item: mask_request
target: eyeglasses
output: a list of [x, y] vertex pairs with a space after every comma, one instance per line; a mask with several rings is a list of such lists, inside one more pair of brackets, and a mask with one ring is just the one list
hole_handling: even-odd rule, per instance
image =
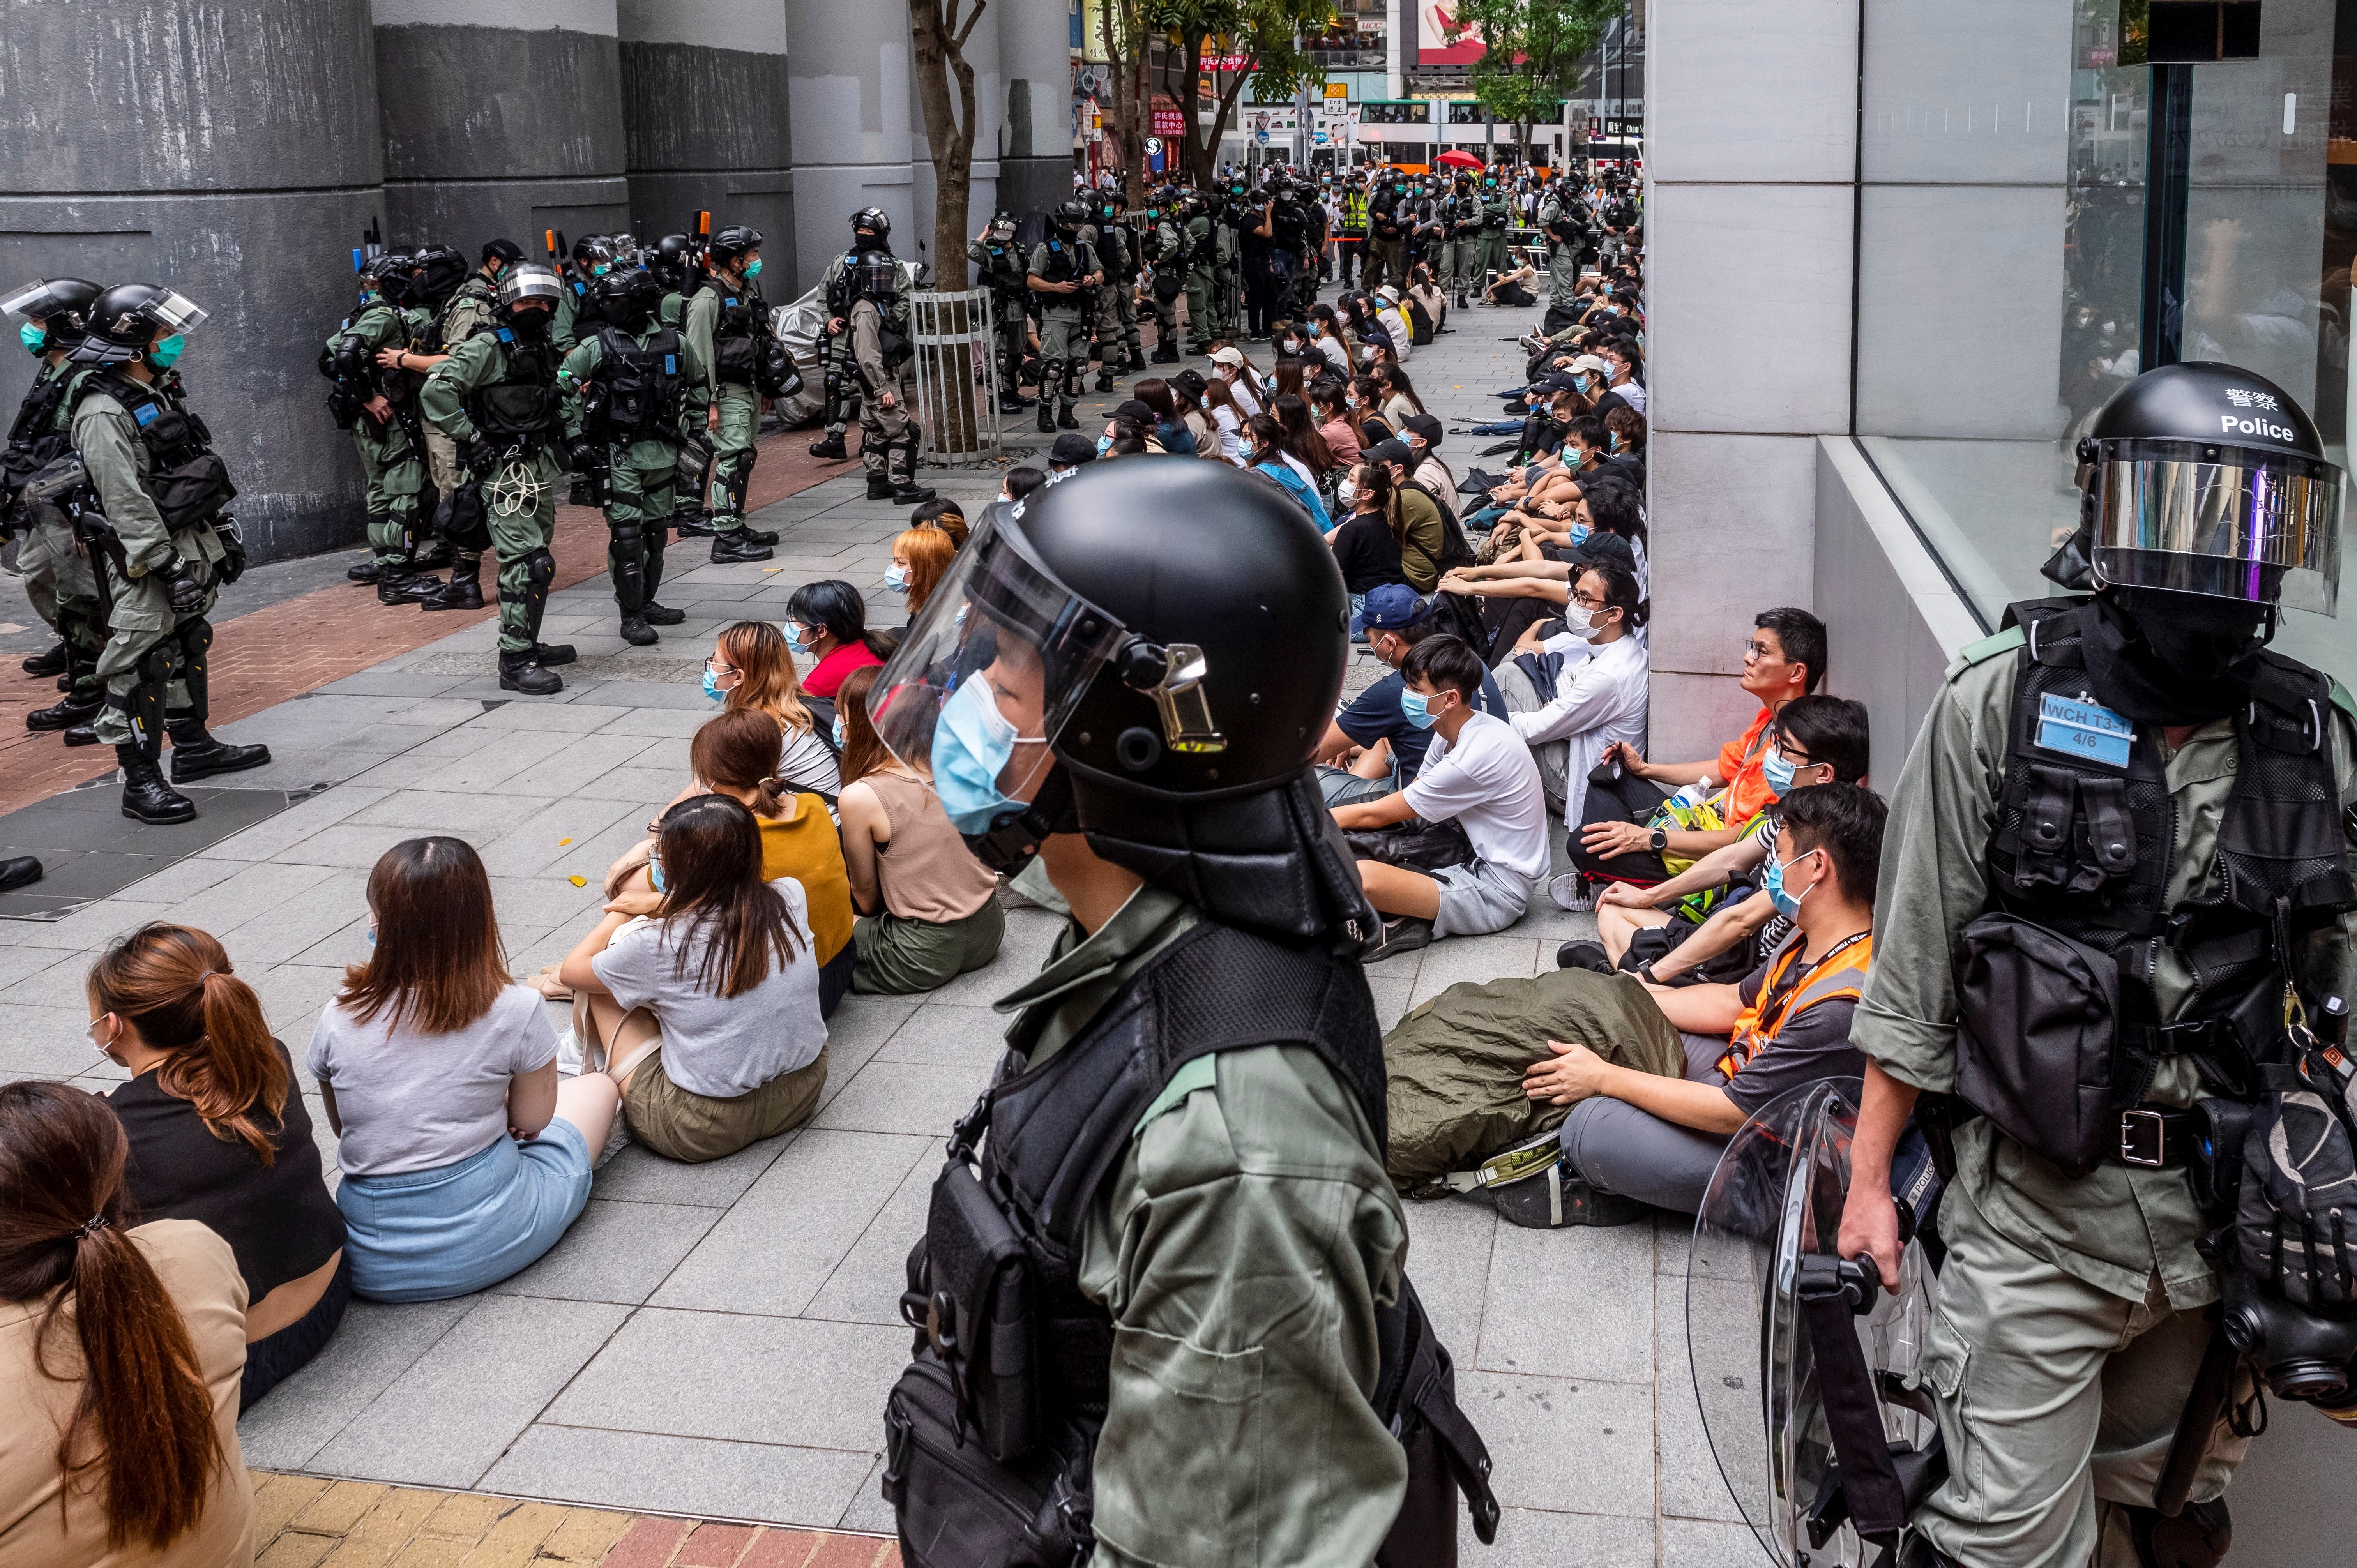
[[1596, 611], [1599, 611], [1609, 607], [1608, 601], [1585, 593], [1575, 593], [1571, 597], [1571, 604], [1582, 608]]
[[737, 669], [715, 656], [706, 658], [702, 666], [705, 671], [716, 676], [738, 672]]
[[1755, 639], [1746, 642], [1745, 656], [1746, 660], [1781, 660], [1781, 650], [1762, 643]]

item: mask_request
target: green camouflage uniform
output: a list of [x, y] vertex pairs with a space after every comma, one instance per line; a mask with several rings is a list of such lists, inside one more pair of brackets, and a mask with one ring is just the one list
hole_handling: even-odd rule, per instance
[[[492, 484], [483, 484], [485, 521], [499, 567], [500, 650], [507, 655], [531, 653], [539, 619], [534, 609], [544, 604], [554, 570], [552, 547], [558, 503], [556, 485], [565, 474], [564, 455], [556, 441], [535, 444], [523, 464], [539, 489], [531, 494], [514, 491], [494, 499]], [[507, 381], [509, 369], [500, 333], [483, 333], [460, 345], [429, 373], [419, 397], [425, 418], [461, 445], [479, 434], [463, 403], [468, 393]]]
[[[416, 548], [420, 500], [427, 480], [427, 456], [420, 442], [414, 441], [395, 413], [380, 424], [364, 409], [357, 417], [350, 432], [364, 471], [364, 501], [369, 542], [379, 567], [404, 567]], [[329, 352], [345, 338], [357, 338], [365, 348], [373, 383], [382, 386], [393, 379], [375, 373], [375, 355], [384, 349], [409, 349], [419, 344], [432, 323], [423, 310], [398, 308], [380, 298], [372, 298], [359, 314], [339, 328], [328, 339]]]
[[[85, 700], [98, 691], [97, 662], [107, 639], [105, 609], [92, 559], [76, 542], [70, 518], [54, 503], [40, 503], [21, 525], [16, 564], [34, 610], [66, 644], [72, 696]], [[27, 399], [55, 381], [67, 381], [68, 389], [47, 432], [34, 434], [66, 435], [70, 430], [73, 380], [91, 372], [65, 362], [47, 363], [46, 356]]]
[[[683, 398], [679, 425], [606, 446], [607, 495], [603, 511], [609, 532], [608, 572], [624, 618], [640, 615], [657, 598], [670, 521], [674, 510], [674, 480], [682, 438], [692, 413]], [[606, 357], [600, 334], [594, 330], [566, 354], [559, 369], [559, 385], [566, 395], [565, 433], [569, 440], [581, 438], [585, 430], [587, 393]], [[705, 380], [696, 348], [681, 335], [678, 372], [691, 387]], [[671, 324], [659, 322], [639, 334], [612, 329], [633, 348], [643, 349]]]
[[750, 383], [718, 379], [714, 338], [724, 303], [749, 298], [753, 311], [765, 312], [767, 307], [751, 280], [733, 280], [712, 274], [686, 301], [681, 328], [701, 367], [699, 404], [719, 408], [719, 423], [709, 431], [713, 450], [707, 493], [715, 535], [739, 531], [745, 526], [744, 503], [756, 455], [761, 402], [758, 389]]

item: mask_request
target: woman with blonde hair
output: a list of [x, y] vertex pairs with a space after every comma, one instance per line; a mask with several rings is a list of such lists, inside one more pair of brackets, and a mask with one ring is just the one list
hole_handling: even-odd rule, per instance
[[[730, 714], [756, 708], [778, 721], [783, 736], [777, 776], [789, 786], [819, 793], [831, 800], [840, 785], [832, 749], [816, 733], [814, 717], [802, 699], [798, 671], [787, 638], [776, 624], [762, 619], [736, 622], [718, 632], [714, 653], [705, 663], [705, 693]], [[693, 785], [673, 801], [674, 805], [695, 792]]]
[[130, 1143], [130, 1195], [142, 1219], [196, 1220], [228, 1240], [249, 1294], [241, 1410], [317, 1354], [342, 1317], [352, 1289], [344, 1221], [324, 1182], [322, 1164], [286, 1048], [271, 1036], [258, 995], [235, 972], [220, 940], [200, 929], [158, 922], [142, 928], [111, 946], [91, 969], [86, 983], [91, 1042], [133, 1077], [106, 1096]]
[[63, 1084], [24, 1080], [0, 1087], [0, 1562], [40, 1568], [172, 1568], [253, 1562], [255, 1502], [235, 1431], [249, 1294], [229, 1242], [199, 1222], [171, 1218], [141, 1223], [124, 1177], [129, 1147], [122, 1126], [102, 1100]]

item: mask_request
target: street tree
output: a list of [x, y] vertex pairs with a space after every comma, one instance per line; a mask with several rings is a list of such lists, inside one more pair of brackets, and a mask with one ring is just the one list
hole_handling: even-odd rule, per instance
[[967, 255], [973, 156], [976, 127], [975, 74], [964, 48], [987, 7], [988, 0], [909, 0], [917, 81], [936, 185], [932, 252], [936, 287], [960, 292], [968, 286]]
[[1581, 59], [1598, 48], [1610, 21], [1627, 10], [1627, 0], [1457, 0], [1450, 42], [1470, 35], [1485, 44], [1484, 53], [1468, 72], [1475, 94], [1496, 120], [1516, 126], [1516, 144], [1527, 156], [1534, 123], [1559, 114], [1560, 101], [1577, 90]]
[[[1186, 166], [1200, 186], [1209, 186], [1215, 173], [1217, 150], [1249, 79], [1264, 102], [1290, 99], [1303, 82], [1322, 83], [1323, 72], [1299, 46], [1301, 36], [1322, 34], [1332, 16], [1331, 0], [1109, 0], [1115, 5], [1156, 4], [1169, 48], [1165, 73], [1172, 76], [1172, 96], [1186, 110], [1181, 145]], [[1213, 118], [1206, 124], [1196, 112], [1201, 83], [1208, 73], [1212, 82]]]

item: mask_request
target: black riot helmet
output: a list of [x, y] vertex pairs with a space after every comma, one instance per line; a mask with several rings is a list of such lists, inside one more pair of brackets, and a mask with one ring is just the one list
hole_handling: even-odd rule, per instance
[[409, 257], [410, 291], [414, 301], [439, 306], [458, 289], [470, 269], [461, 252], [449, 246], [436, 244], [424, 247]]
[[73, 363], [105, 365], [126, 362], [145, 353], [161, 331], [176, 336], [193, 331], [206, 320], [210, 314], [168, 286], [124, 283], [105, 289], [91, 303], [85, 334], [70, 351]]
[[565, 285], [552, 268], [538, 262], [521, 262], [501, 274], [494, 309], [517, 339], [528, 342], [544, 341], [548, 336], [556, 303], [566, 292]]
[[710, 241], [707, 253], [714, 267], [726, 267], [734, 264], [761, 247], [764, 238], [759, 231], [747, 226], [732, 225], [719, 231]]
[[880, 207], [869, 206], [854, 214], [850, 221], [855, 231], [855, 250], [889, 249], [890, 223], [889, 216]]
[[604, 236], [586, 234], [576, 240], [570, 255], [576, 270], [585, 277], [601, 275], [611, 267], [615, 257], [615, 249], [610, 240]]
[[1061, 203], [1056, 209], [1054, 215], [1054, 225], [1060, 236], [1068, 239], [1075, 235], [1080, 228], [1088, 222], [1088, 209], [1086, 204], [1077, 198]]
[[2342, 474], [2329, 461], [2315, 424], [2289, 393], [2266, 379], [2230, 365], [2204, 361], [2164, 366], [2138, 376], [2103, 406], [2079, 447], [2080, 528], [2043, 567], [2044, 575], [2068, 589], [2156, 590], [2333, 615], [2337, 610]]
[[1000, 243], [1008, 243], [1014, 240], [1017, 228], [1017, 220], [1011, 213], [1001, 209], [994, 213], [989, 229], [990, 239]]
[[361, 271], [362, 283], [386, 302], [398, 307], [413, 303], [410, 275], [411, 257], [404, 252], [385, 252], [370, 260]]
[[102, 292], [97, 285], [79, 278], [37, 279], [0, 299], [0, 312], [42, 322], [46, 336], [40, 352], [74, 347], [87, 328], [91, 308]]
[[617, 268], [596, 280], [589, 288], [588, 300], [595, 316], [624, 331], [637, 334], [653, 320], [661, 303], [662, 286], [650, 272], [635, 267]]
[[647, 255], [647, 268], [662, 290], [677, 293], [686, 293], [692, 276], [694, 262], [694, 242], [683, 232], [663, 236]]
[[[1226, 466], [1141, 461], [1092, 466], [1009, 508], [963, 548], [876, 683], [868, 701], [878, 735], [896, 756], [927, 778], [976, 855], [1002, 869], [1019, 865], [1049, 833], [1083, 832], [1094, 852], [1196, 903], [1215, 918], [1288, 937], [1356, 944], [1372, 929], [1352, 862], [1322, 803], [1308, 766], [1339, 695], [1348, 657], [1348, 596], [1335, 560], [1304, 511], [1275, 489]], [[1187, 518], [1187, 528], [1138, 526], [1152, 518]]]

